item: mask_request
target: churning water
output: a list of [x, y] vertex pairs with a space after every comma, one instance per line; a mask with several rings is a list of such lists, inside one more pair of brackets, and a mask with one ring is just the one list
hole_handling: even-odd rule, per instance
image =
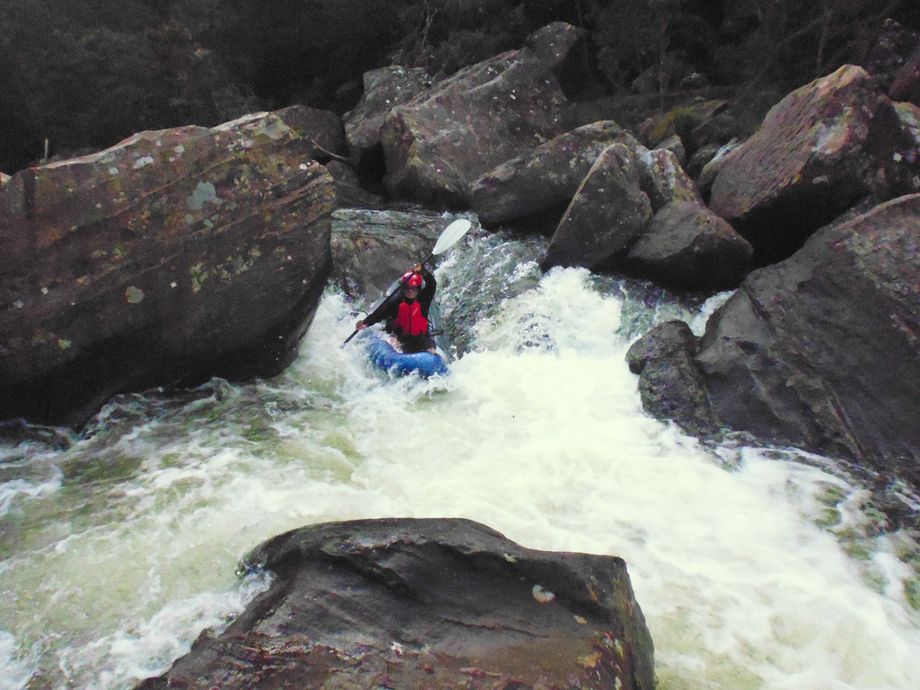
[[127, 688], [143, 677], [164, 672], [205, 627], [225, 625], [267, 582], [236, 577], [237, 561], [260, 541], [289, 529], [323, 521], [391, 516], [472, 518], [527, 547], [623, 556], [656, 644], [656, 669], [661, 689], [911, 689], [920, 687], [920, 618], [916, 572], [920, 551], [905, 535], [880, 529], [884, 519], [868, 504], [869, 493], [832, 461], [791, 450], [746, 447], [737, 441], [709, 448], [644, 414], [624, 356], [632, 339], [658, 321], [680, 315], [699, 329], [714, 302], [691, 307], [638, 284], [599, 279], [582, 270], [565, 269], [541, 276], [536, 264], [541, 243], [480, 236], [455, 249], [440, 269], [439, 301], [457, 356], [447, 379], [390, 379], [368, 367], [358, 339], [341, 349], [356, 317], [351, 304], [333, 290], [325, 294], [298, 360], [277, 379], [240, 386], [215, 381], [182, 397], [124, 396], [110, 403], [85, 435], [63, 450], [35, 441], [0, 448], [0, 688]]

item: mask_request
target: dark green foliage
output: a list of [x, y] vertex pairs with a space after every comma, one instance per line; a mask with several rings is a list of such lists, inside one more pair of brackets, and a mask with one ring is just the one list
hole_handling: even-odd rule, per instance
[[658, 94], [660, 107], [671, 94], [699, 86], [694, 73], [713, 86], [789, 89], [848, 62], [866, 61], [888, 15], [915, 30], [920, 28], [920, 4], [906, 0], [770, 0], [463, 0], [117, 0], [0, 0], [0, 170], [10, 173], [41, 158], [46, 138], [53, 154], [69, 155], [80, 149], [105, 147], [138, 130], [190, 124], [211, 125], [249, 111], [298, 103], [344, 112], [359, 99], [362, 73], [392, 63], [425, 67], [433, 76], [444, 75], [521, 44], [530, 32], [552, 21], [566, 21], [589, 30], [591, 51], [586, 56], [609, 92], [624, 95], [637, 89]]

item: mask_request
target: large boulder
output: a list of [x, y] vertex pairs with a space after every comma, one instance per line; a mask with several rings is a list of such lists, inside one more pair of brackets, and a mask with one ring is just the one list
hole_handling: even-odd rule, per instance
[[728, 224], [700, 203], [691, 201], [673, 201], [658, 210], [629, 251], [625, 263], [630, 272], [677, 290], [719, 290], [737, 286], [748, 272], [753, 254], [752, 246]]
[[361, 172], [382, 171], [383, 157], [380, 141], [380, 128], [392, 108], [407, 102], [430, 87], [431, 78], [424, 69], [393, 65], [366, 72], [363, 77], [364, 92], [358, 105], [344, 116], [345, 136], [352, 161]]
[[544, 270], [557, 266], [582, 266], [599, 271], [615, 269], [619, 266], [653, 214], [648, 196], [640, 189], [640, 174], [635, 152], [623, 144], [617, 143], [606, 148], [592, 166], [565, 212], [551, 240], [541, 264]]
[[615, 142], [629, 142], [632, 148], [639, 145], [632, 136], [611, 120], [587, 124], [560, 135], [521, 155], [504, 162], [477, 179], [472, 188], [472, 207], [483, 224], [492, 225], [535, 220], [539, 225], [541, 219], [548, 216], [554, 227], [600, 153]]
[[[380, 133], [386, 165], [385, 183], [392, 196], [436, 206], [468, 208], [471, 202], [473, 182], [499, 164], [534, 148], [568, 129], [566, 119], [560, 114], [567, 100], [553, 71], [559, 64], [557, 52], [525, 47], [504, 53], [462, 70], [406, 104], [394, 108], [387, 116]], [[541, 41], [548, 41], [551, 36], [541, 34]], [[551, 61], [545, 58], [547, 52], [555, 56]]]
[[882, 199], [905, 190], [896, 181], [911, 177], [903, 171], [901, 148], [912, 149], [913, 143], [903, 138], [892, 103], [877, 91], [867, 71], [847, 64], [832, 74], [797, 89], [770, 110], [757, 133], [721, 160], [721, 168], [711, 187], [710, 209], [731, 223], [754, 246], [757, 262], [761, 265], [787, 257], [800, 247], [810, 234], [833, 219], [870, 192]]
[[717, 416], [732, 428], [751, 432], [764, 439], [800, 446], [896, 470], [920, 483], [920, 343], [920, 224], [920, 195], [911, 195], [885, 203], [864, 214], [816, 233], [799, 252], [784, 262], [752, 273], [724, 306], [710, 320], [697, 358]]
[[283, 534], [258, 547], [248, 560], [275, 575], [270, 588], [252, 602], [244, 613], [221, 635], [202, 634], [191, 651], [162, 676], [142, 682], [138, 690], [180, 687], [192, 689], [355, 688], [586, 689], [654, 690], [653, 645], [622, 560], [611, 556], [542, 552], [523, 548], [481, 524], [459, 519], [381, 519], [317, 525]]
[[330, 215], [336, 204], [332, 180], [323, 166], [311, 159], [311, 133], [296, 131], [279, 114], [259, 113], [214, 128], [188, 127], [137, 134], [109, 149], [88, 156], [20, 171], [0, 191], [0, 385], [0, 418], [21, 417], [38, 422], [78, 426], [114, 393], [200, 381], [215, 375], [235, 379], [277, 374], [295, 357], [297, 343], [310, 322], [330, 269]]

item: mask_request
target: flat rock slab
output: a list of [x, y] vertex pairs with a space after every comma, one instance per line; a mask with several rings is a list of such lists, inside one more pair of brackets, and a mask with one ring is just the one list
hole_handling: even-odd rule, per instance
[[391, 519], [323, 524], [292, 531], [261, 544], [247, 559], [250, 568], [257, 565], [275, 573], [274, 583], [218, 638], [203, 633], [191, 651], [162, 676], [145, 681], [138, 688], [362, 688], [611, 688], [653, 690], [653, 645], [632, 591], [625, 563], [617, 557], [535, 551], [521, 547], [481, 524], [461, 519]]

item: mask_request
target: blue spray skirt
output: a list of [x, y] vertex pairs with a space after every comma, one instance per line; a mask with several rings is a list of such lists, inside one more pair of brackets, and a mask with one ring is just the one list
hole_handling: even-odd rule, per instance
[[448, 373], [448, 368], [444, 359], [441, 355], [425, 351], [411, 354], [402, 353], [396, 349], [385, 339], [376, 334], [369, 334], [367, 345], [369, 358], [374, 365], [383, 370], [398, 375], [406, 375], [416, 373], [425, 378], [435, 375], [444, 375]]

